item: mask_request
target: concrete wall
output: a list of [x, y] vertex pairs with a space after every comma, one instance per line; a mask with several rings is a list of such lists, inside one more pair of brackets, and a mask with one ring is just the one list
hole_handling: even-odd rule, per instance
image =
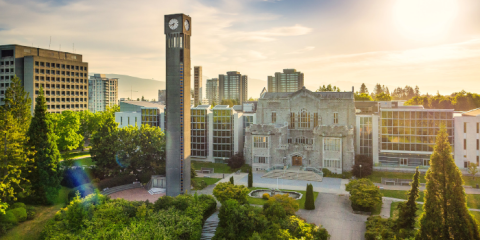
[[[140, 128], [142, 123], [141, 112], [116, 112], [115, 115], [115, 121], [119, 124], [118, 127], [121, 128], [131, 125], [131, 126], [135, 126], [136, 123], [139, 130]], [[130, 124], [127, 123], [130, 121]], [[136, 121], [135, 123], [135, 119], [136, 117]]]
[[[480, 152], [477, 148], [477, 140], [479, 139], [480, 135], [477, 131], [477, 125], [480, 121], [480, 115], [475, 117], [473, 116], [458, 116], [454, 117], [454, 137], [455, 141], [454, 148], [454, 156], [456, 165], [461, 169], [465, 167], [465, 162], [476, 163], [477, 165], [477, 156], [480, 156]], [[464, 130], [464, 123], [468, 124], [467, 125], [467, 130], [465, 134]], [[467, 143], [465, 151], [464, 147], [464, 142], [465, 138]]]

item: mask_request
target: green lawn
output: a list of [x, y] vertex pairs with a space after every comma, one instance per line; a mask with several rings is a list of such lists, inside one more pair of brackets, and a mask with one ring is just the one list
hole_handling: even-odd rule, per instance
[[92, 161], [91, 157], [86, 157], [88, 158], [84, 158], [75, 160], [70, 160], [68, 161], [72, 161], [72, 165], [75, 166], [81, 166], [85, 165], [87, 166], [94, 165], [94, 163]]
[[[407, 199], [407, 191], [397, 190], [381, 190], [383, 196], [401, 199]], [[476, 194], [467, 194], [467, 206], [470, 208], [476, 209], [480, 209], [480, 195]], [[418, 194], [420, 195], [418, 199], [416, 201], [420, 202], [424, 202], [424, 192], [422, 191]]]
[[198, 182], [202, 181], [202, 180], [206, 182], [208, 186], [209, 185], [212, 185], [216, 183], [220, 180], [222, 179], [218, 178], [209, 178], [195, 177], [194, 180]]
[[[414, 173], [393, 172], [377, 171], [373, 171], [373, 172], [370, 176], [366, 177], [376, 183], [381, 183], [381, 178], [390, 178], [409, 179], [413, 179], [413, 177]], [[477, 176], [474, 180], [473, 177], [467, 176], [463, 176], [463, 179], [465, 183], [465, 185], [475, 187], [477, 183], [478, 184], [480, 185], [480, 176]], [[419, 179], [421, 183], [426, 183], [425, 176], [424, 172], [420, 174], [420, 179]]]
[[60, 190], [57, 198], [54, 205], [50, 206], [35, 206], [37, 212], [35, 218], [21, 223], [8, 231], [4, 236], [0, 237], [0, 240], [10, 240], [25, 239], [34, 240], [38, 239], [41, 232], [49, 220], [53, 218], [56, 212], [65, 206], [67, 200], [67, 196], [70, 189], [63, 186]]
[[[88, 151], [80, 151], [78, 152], [74, 152], [70, 154], [70, 158], [74, 158], [86, 156], [90, 156], [90, 152]], [[63, 160], [65, 155], [66, 155], [65, 153], [61, 153], [62, 160]]]
[[[298, 192], [303, 194], [302, 198], [296, 201], [299, 203], [299, 207], [300, 209], [304, 209], [305, 208], [305, 204], [306, 196], [305, 198], [306, 191], [290, 190], [285, 189], [281, 189], [281, 190], [288, 191], [293, 191]], [[250, 204], [259, 205], [261, 205], [265, 204], [267, 200], [260, 198], [246, 197], [249, 199], [247, 199]], [[268, 189], [266, 188], [261, 188], [253, 187], [248, 189], [251, 190], [249, 191], [260, 189]], [[315, 201], [318, 195], [318, 192], [314, 192], [314, 201]]]
[[191, 161], [191, 163], [195, 170], [200, 170], [202, 167], [207, 168], [214, 168], [214, 173], [232, 173], [234, 172], [227, 164], [219, 163], [206, 162], [198, 161]]

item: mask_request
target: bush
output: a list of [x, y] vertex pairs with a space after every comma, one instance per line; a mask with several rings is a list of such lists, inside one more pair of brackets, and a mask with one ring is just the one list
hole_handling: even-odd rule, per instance
[[34, 206], [27, 206], [26, 211], [27, 209], [27, 220], [31, 220], [34, 219], [34, 218], [36, 214], [36, 210]]
[[68, 194], [68, 202], [72, 201], [76, 196], [77, 194], [78, 191], [80, 195], [80, 198], [83, 198], [89, 195], [94, 193], [96, 188], [91, 184], [83, 184], [85, 185], [81, 185], [71, 190]]
[[17, 220], [18, 222], [22, 222], [27, 220], [27, 213], [26, 208], [16, 208], [11, 210], [10, 210], [13, 214]]
[[326, 168], [322, 168], [323, 176], [324, 177], [328, 177], [334, 174], [330, 171], [330, 170]]
[[311, 210], [315, 209], [314, 197], [313, 186], [311, 184], [307, 184], [306, 192], [305, 207], [306, 210]]
[[191, 180], [192, 186], [195, 190], [201, 190], [208, 186], [206, 182], [204, 180], [198, 181], [194, 179]]
[[100, 181], [97, 185], [100, 190], [102, 190], [106, 188], [110, 188], [122, 185], [131, 184], [137, 180], [136, 176], [132, 175], [128, 175], [124, 174], [126, 175], [119, 175], [112, 178], [108, 178]]
[[379, 216], [371, 216], [367, 218], [366, 226], [365, 239], [366, 240], [388, 239], [396, 239], [395, 234], [392, 228], [394, 225], [393, 221], [389, 218], [390, 219], [384, 219]]
[[288, 194], [277, 194], [275, 195], [270, 197], [268, 201], [265, 203], [263, 207], [264, 211], [269, 208], [269, 207], [278, 203], [279, 204], [284, 208], [287, 215], [295, 215], [295, 212], [299, 210], [299, 205], [297, 201], [289, 196]]
[[350, 198], [353, 209], [357, 211], [371, 211], [377, 205], [382, 203], [382, 195], [378, 187], [373, 184], [370, 179], [362, 179], [350, 181], [346, 186], [346, 191], [350, 192]]
[[8, 210], [4, 212], [6, 213], [2, 215], [0, 213], [0, 223], [5, 224], [10, 224], [14, 225], [18, 224], [18, 220], [13, 211], [12, 210]]
[[229, 182], [223, 182], [225, 183], [220, 183], [216, 185], [213, 191], [213, 194], [218, 201], [222, 203], [229, 199], [233, 199], [238, 201], [239, 203], [243, 204], [247, 203], [247, 194], [248, 196], [249, 189], [242, 185], [234, 185]]
[[271, 197], [270, 196], [268, 193], [264, 193], [262, 196], [262, 199], [267, 200]]
[[232, 170], [240, 168], [245, 164], [245, 159], [244, 161], [243, 153], [239, 152], [232, 156], [227, 160], [227, 164]]
[[233, 186], [234, 184], [234, 180], [233, 176], [232, 176], [229, 181]]
[[250, 173], [252, 169], [252, 167], [250, 165], [246, 164], [242, 165], [240, 168], [241, 172], [246, 173]]
[[[372, 174], [373, 170], [373, 160], [371, 156], [361, 155], [356, 155], [355, 158], [355, 164], [352, 169], [352, 175], [353, 175], [358, 178], [364, 178]], [[362, 166], [360, 169], [360, 165]]]
[[142, 183], [146, 184], [147, 183], [151, 180], [151, 176], [156, 174], [154, 174], [154, 173], [150, 171], [145, 171], [147, 172], [143, 172], [138, 175], [138, 180]]
[[20, 202], [17, 202], [13, 204], [11, 208], [11, 209], [20, 208], [25, 208], [26, 210], [26, 206], [25, 204]]
[[82, 168], [78, 168], [76, 169], [68, 169], [64, 171], [63, 172], [63, 178], [61, 182], [61, 185], [66, 187], [69, 188], [74, 188], [81, 185], [88, 183], [90, 183], [90, 179], [85, 170], [81, 169]]

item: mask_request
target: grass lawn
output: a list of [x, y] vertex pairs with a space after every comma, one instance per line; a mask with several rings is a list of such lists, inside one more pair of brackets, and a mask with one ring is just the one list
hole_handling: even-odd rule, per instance
[[[81, 157], [86, 156], [90, 156], [90, 152], [88, 151], [81, 151], [77, 152], [74, 152], [70, 154], [70, 157], [73, 158]], [[62, 160], [63, 160], [65, 153], [63, 153], [61, 154]]]
[[212, 185], [216, 183], [220, 180], [222, 179], [218, 178], [209, 178], [195, 177], [194, 180], [198, 182], [202, 181], [202, 180], [206, 182], [208, 186], [209, 185]]
[[[381, 190], [382, 194], [386, 197], [398, 198], [399, 199], [407, 199], [407, 191], [397, 190]], [[480, 209], [480, 195], [476, 194], [467, 194], [467, 206], [470, 208], [476, 209]], [[424, 192], [422, 191], [418, 194], [420, 195], [419, 197], [416, 201], [420, 202], [424, 202]]]
[[206, 162], [198, 161], [191, 161], [191, 163], [195, 170], [200, 170], [202, 167], [207, 168], [214, 168], [214, 173], [232, 173], [234, 172], [227, 164], [219, 163]]
[[52, 219], [57, 211], [64, 207], [67, 200], [67, 196], [70, 189], [63, 186], [59, 193], [54, 205], [50, 206], [35, 206], [37, 212], [35, 218], [21, 223], [8, 231], [4, 236], [0, 237], [0, 240], [10, 240], [25, 239], [34, 240], [38, 239], [41, 232], [44, 228], [48, 221], [48, 220]]
[[[288, 191], [293, 191], [298, 192], [303, 194], [301, 199], [297, 200], [298, 204], [299, 202], [299, 207], [300, 209], [304, 209], [305, 208], [305, 204], [306, 196], [305, 198], [306, 191], [290, 190], [285, 189], [281, 189], [281, 190]], [[261, 205], [265, 204], [267, 200], [260, 198], [247, 197], [248, 202], [251, 204], [257, 205]], [[266, 188], [261, 188], [253, 187], [248, 189], [251, 190], [249, 191], [260, 189], [268, 189]], [[314, 201], [315, 201], [318, 195], [318, 192], [314, 192]]]
[[86, 157], [88, 158], [84, 158], [75, 160], [70, 160], [68, 161], [72, 161], [72, 165], [75, 166], [81, 166], [85, 165], [87, 166], [94, 165], [94, 163], [92, 161], [91, 157]]
[[[414, 173], [393, 172], [377, 171], [373, 171], [372, 175], [366, 177], [376, 183], [381, 183], [381, 178], [390, 178], [409, 179], [413, 179], [413, 177]], [[462, 176], [465, 183], [465, 185], [475, 187], [477, 183], [478, 184], [480, 185], [480, 178], [478, 175], [474, 180], [473, 177], [467, 176]], [[426, 183], [425, 176], [425, 174], [421, 172], [420, 175], [420, 179], [419, 179], [421, 183]]]

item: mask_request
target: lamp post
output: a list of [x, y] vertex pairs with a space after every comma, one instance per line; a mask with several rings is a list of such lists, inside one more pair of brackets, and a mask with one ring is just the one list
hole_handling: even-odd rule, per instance
[[362, 169], [362, 165], [359, 165], [360, 169], [360, 179], [361, 177], [362, 173], [361, 175]]

